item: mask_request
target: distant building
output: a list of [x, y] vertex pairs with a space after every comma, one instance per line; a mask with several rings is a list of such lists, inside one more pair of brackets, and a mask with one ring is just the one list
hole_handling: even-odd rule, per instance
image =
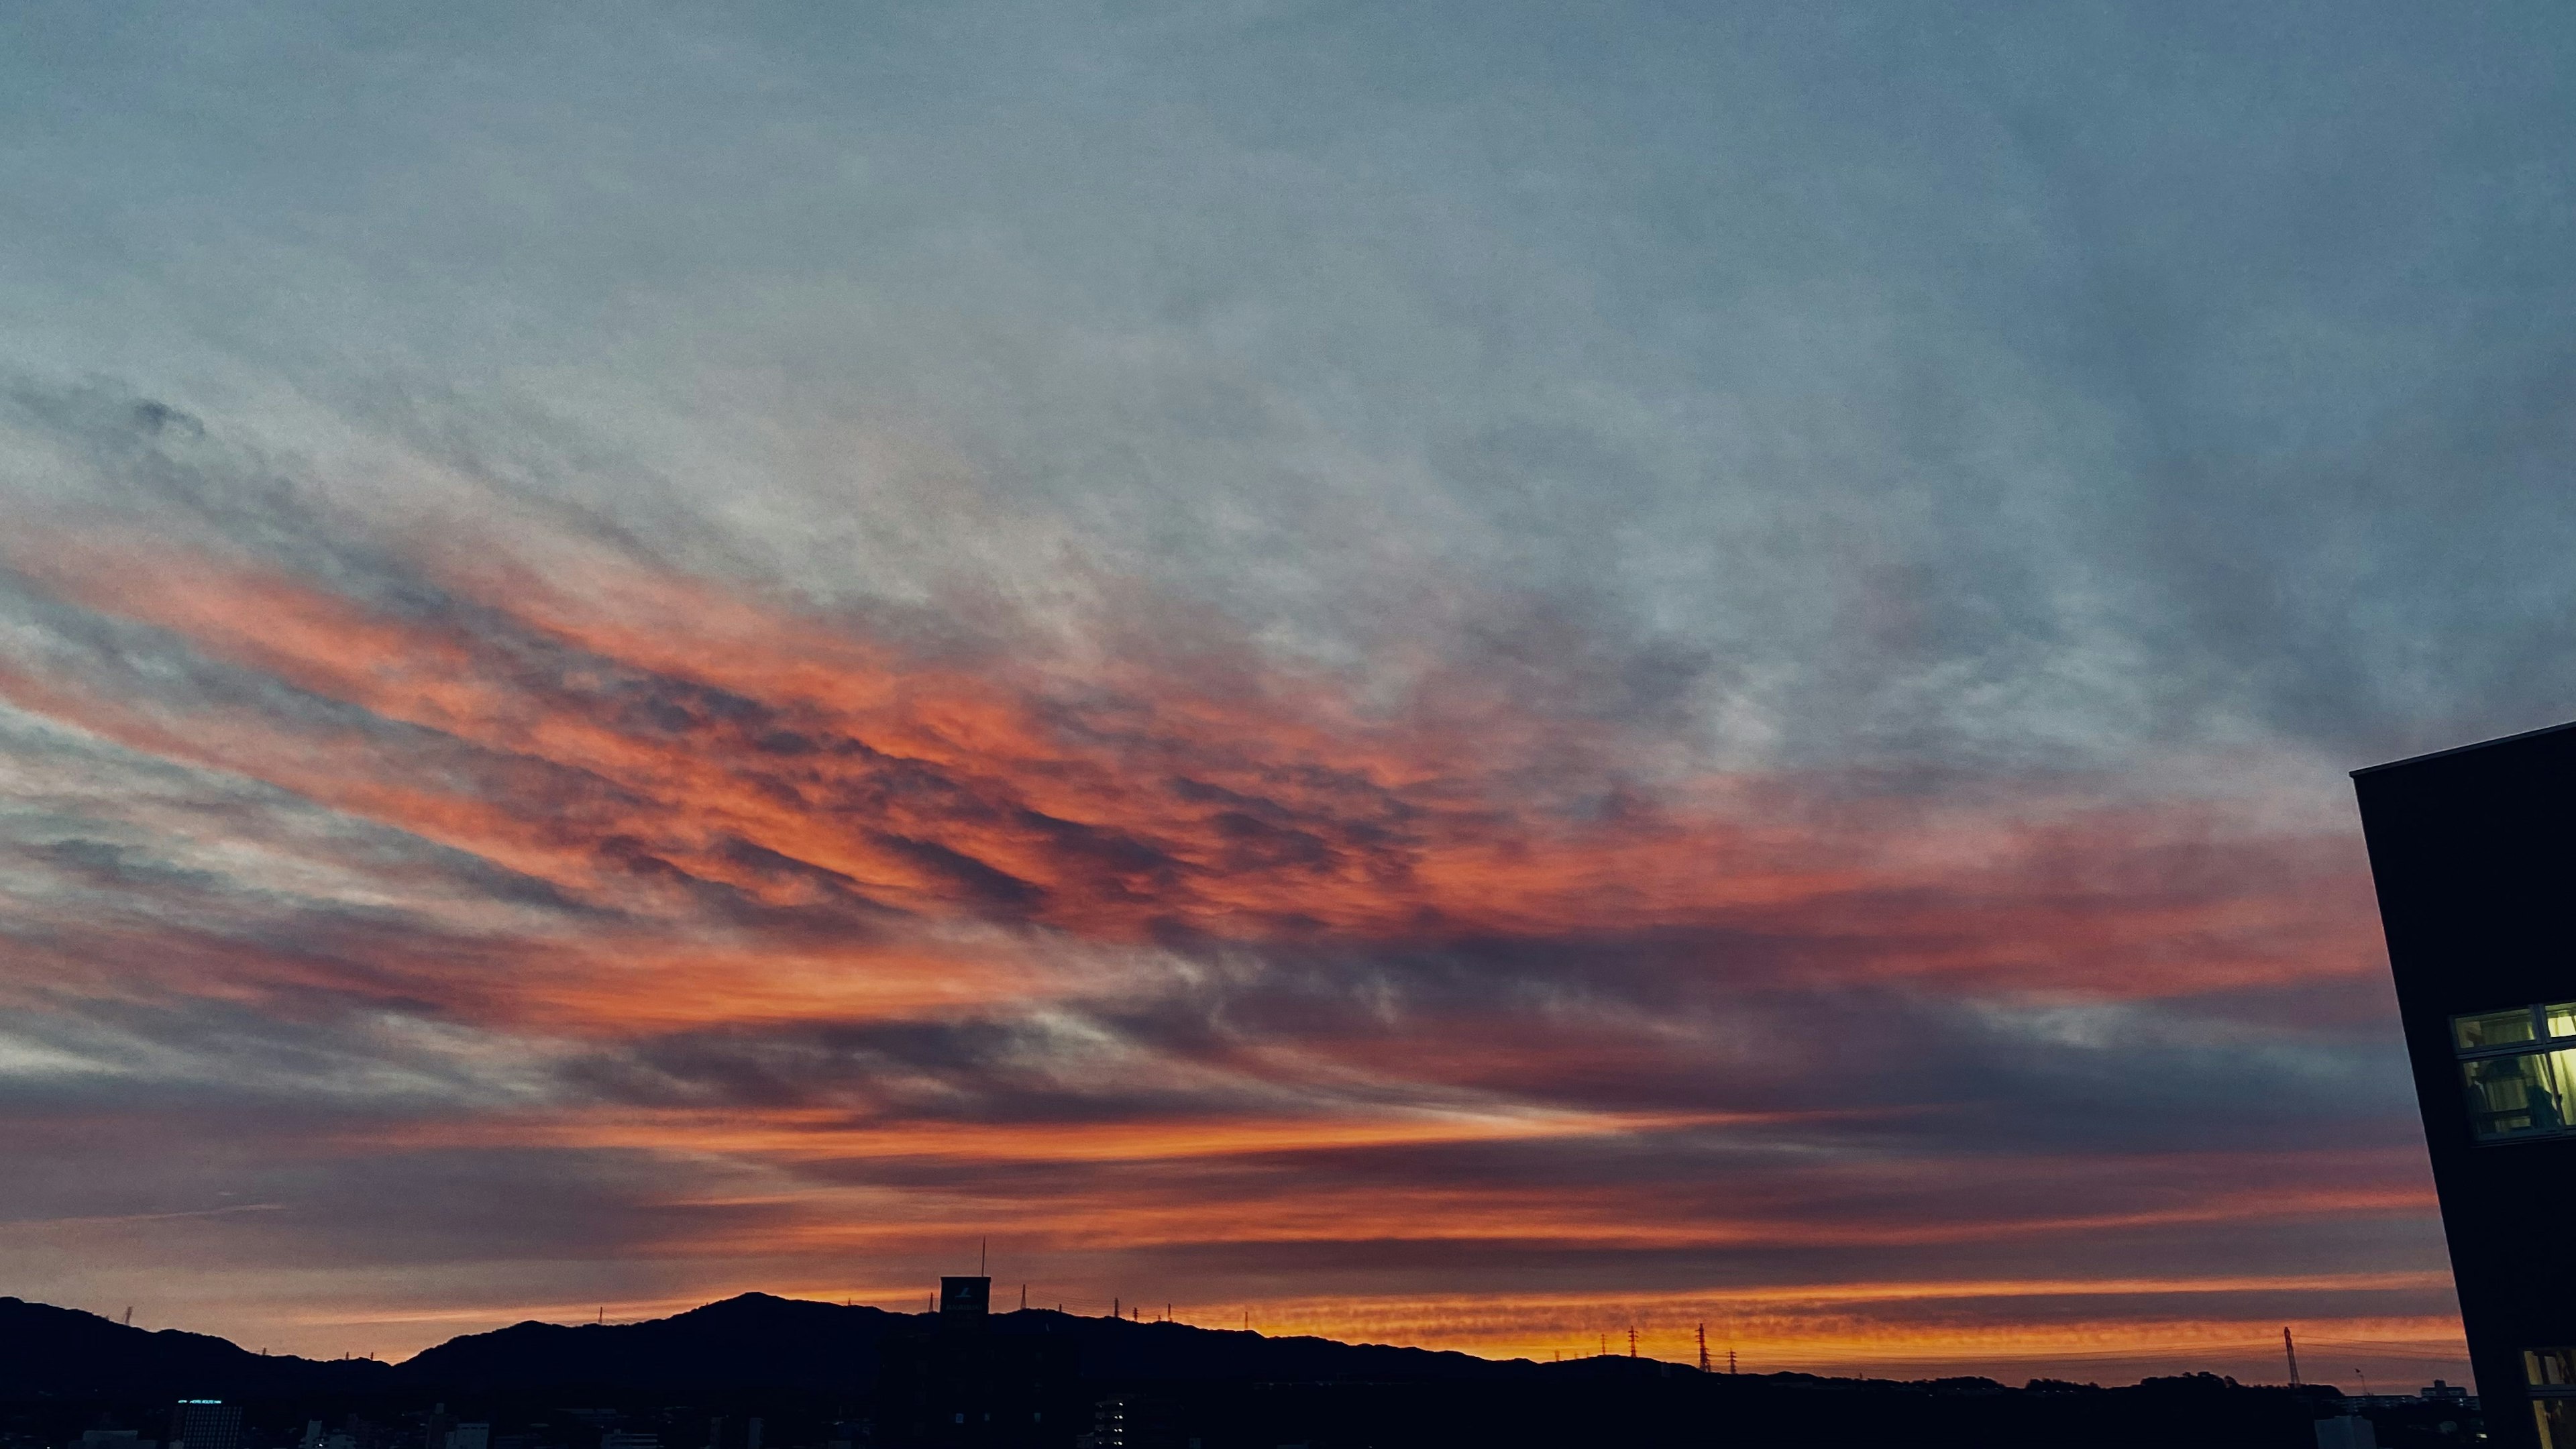
[[1185, 1431], [1180, 1405], [1169, 1400], [1131, 1394], [1119, 1394], [1094, 1403], [1093, 1430], [1080, 1449], [1200, 1449], [1201, 1438]]
[[943, 1323], [985, 1317], [989, 1312], [991, 1278], [980, 1276], [945, 1276], [940, 1280], [939, 1309]]
[[880, 1341], [875, 1443], [894, 1449], [1065, 1449], [1085, 1425], [1084, 1401], [1078, 1390], [1078, 1344], [1052, 1317], [1038, 1316], [1008, 1325], [997, 1324], [989, 1313], [989, 1277], [943, 1277], [939, 1312], [931, 1321], [891, 1332]]
[[2468, 1343], [2494, 1449], [2576, 1449], [2576, 1256], [2564, 1251], [2553, 1213], [2576, 1196], [2576, 950], [2571, 950], [2570, 919], [2576, 909], [2576, 724], [2356, 771], [2355, 784]]
[[155, 1441], [141, 1439], [138, 1431], [130, 1429], [91, 1429], [83, 1432], [75, 1444], [75, 1449], [158, 1449]]
[[2314, 1426], [2317, 1449], [2377, 1449], [2375, 1430], [2370, 1419], [2357, 1415], [2343, 1415], [2317, 1420]]
[[491, 1425], [487, 1422], [462, 1422], [447, 1431], [445, 1438], [445, 1449], [490, 1449]]
[[174, 1406], [168, 1441], [172, 1449], [179, 1449], [183, 1443], [189, 1449], [242, 1449], [242, 1407], [216, 1399], [183, 1399]]
[[308, 1419], [298, 1449], [370, 1449], [371, 1430], [356, 1414], [347, 1415], [342, 1429], [334, 1431], [326, 1430], [324, 1420]]

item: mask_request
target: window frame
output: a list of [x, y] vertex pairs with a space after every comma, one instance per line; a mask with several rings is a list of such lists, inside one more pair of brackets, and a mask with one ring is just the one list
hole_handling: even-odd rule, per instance
[[2576, 1400], [2576, 1382], [2543, 1383], [2540, 1378], [2542, 1356], [2562, 1356], [2562, 1362], [2576, 1367], [2576, 1348], [2563, 1346], [2522, 1349], [2526, 1400], [2531, 1404], [2536, 1435], [2547, 1449], [2568, 1449], [2559, 1436], [2550, 1432], [2550, 1413], [2553, 1405], [2564, 1405]]
[[2531, 1035], [2522, 1040], [2470, 1047], [2459, 1045], [2462, 1022], [2507, 1015], [2516, 1008], [2496, 1008], [2450, 1014], [2446, 1022], [2446, 1036], [2452, 1048], [2455, 1079], [2463, 1093], [2473, 1146], [2484, 1147], [2576, 1137], [2576, 1104], [2566, 1099], [2576, 1095], [2570, 1084], [2562, 1084], [2560, 1110], [2565, 1119], [2558, 1127], [2480, 1134], [2476, 1121], [2484, 1110], [2465, 1074], [2468, 1066], [2475, 1063], [2514, 1057], [2576, 1054], [2576, 1030], [2554, 1036], [2549, 1030], [2551, 1015], [2576, 1016], [2576, 1000], [2534, 1002], [2519, 1009], [2526, 1015]]

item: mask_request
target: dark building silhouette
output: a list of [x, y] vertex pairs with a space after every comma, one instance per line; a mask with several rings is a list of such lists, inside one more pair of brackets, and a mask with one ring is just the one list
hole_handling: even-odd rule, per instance
[[183, 1442], [187, 1449], [241, 1449], [243, 1414], [241, 1406], [214, 1399], [183, 1399], [174, 1405], [168, 1442], [171, 1449], [179, 1449]]
[[2354, 778], [2472, 1361], [2495, 1449], [2576, 1449], [2576, 1249], [2559, 1216], [2576, 1197], [2576, 861], [2576, 724], [2356, 771]]
[[914, 1449], [972, 1446], [987, 1449], [1063, 1449], [1089, 1427], [1088, 1403], [1079, 1387], [1079, 1343], [1050, 1315], [1018, 1315], [1019, 1322], [997, 1322], [989, 1312], [989, 1277], [943, 1277], [939, 1313], [929, 1322], [893, 1332], [880, 1342], [876, 1429], [878, 1444]]
[[1092, 1434], [1078, 1444], [1077, 1449], [1200, 1449], [1202, 1438], [1187, 1432], [1185, 1406], [1170, 1397], [1120, 1393], [1095, 1402], [1092, 1412]]

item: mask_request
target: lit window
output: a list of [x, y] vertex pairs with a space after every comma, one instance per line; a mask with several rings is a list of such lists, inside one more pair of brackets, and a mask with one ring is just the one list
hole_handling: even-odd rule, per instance
[[2526, 1378], [2542, 1449], [2576, 1449], [2576, 1346], [2526, 1350], [2523, 1356]]
[[2481, 1014], [2454, 1018], [2455, 1044], [2463, 1050], [2530, 1042], [2535, 1038], [2533, 1014], [2529, 1007], [2511, 1011]]
[[2482, 1142], [2576, 1131], [2576, 1003], [2557, 1003], [2455, 1017], [2452, 1024], [2475, 1137]]

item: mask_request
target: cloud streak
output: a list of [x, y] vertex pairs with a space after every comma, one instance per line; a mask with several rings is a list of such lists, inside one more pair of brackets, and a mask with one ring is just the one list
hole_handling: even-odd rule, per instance
[[[2321, 1154], [2277, 1156], [2277, 1133], [2301, 1119], [2356, 1130], [2347, 1047], [2233, 1014], [2260, 993], [2348, 993], [2370, 966], [2354, 852], [2260, 797], [2154, 798], [2081, 774], [2018, 779], [1688, 768], [1641, 751], [1636, 725], [1530, 706], [1434, 660], [1395, 694], [1133, 594], [1121, 606], [1156, 649], [1068, 659], [1001, 615], [937, 641], [685, 572], [564, 526], [408, 528], [393, 549], [320, 509], [255, 526], [176, 534], [144, 513], [64, 507], [18, 535], [5, 558], [22, 641], [2, 671], [32, 826], [13, 835], [12, 997], [28, 1015], [10, 1059], [23, 1151], [69, 1153], [71, 1123], [119, 1120], [152, 1137], [181, 1093], [302, 1105], [238, 1170], [278, 1223], [229, 1237], [246, 1262], [311, 1233], [338, 1180], [475, 1171], [511, 1200], [572, 1174], [586, 1204], [488, 1237], [448, 1189], [417, 1211], [368, 1210], [341, 1252], [437, 1258], [446, 1242], [579, 1278], [648, 1270], [707, 1285], [855, 1270], [872, 1293], [961, 1234], [992, 1235], [1093, 1298], [1133, 1275], [1269, 1302], [1298, 1325], [1525, 1351], [1574, 1320], [1511, 1296], [1576, 1273], [1618, 1296], [1680, 1271], [1767, 1325], [1782, 1355], [1970, 1356], [2073, 1341], [2007, 1306], [2062, 1291], [1907, 1286], [1967, 1262], [2072, 1260], [2108, 1235], [2145, 1243], [2327, 1223], [2405, 1239], [2430, 1209], [2414, 1159], [2384, 1132], [2320, 1185]], [[1925, 1253], [1922, 1265], [1776, 1318], [1758, 1282]], [[2381, 1314], [2382, 1277], [2263, 1279], [2307, 1315]], [[2233, 1152], [2183, 1149], [2159, 1114], [2208, 1112], [2232, 1090], [2263, 1104]], [[1485, 1307], [1391, 1308], [1363, 1286], [1392, 1276], [1419, 1292], [1476, 1287]], [[106, 1223], [71, 1194], [15, 1228], [54, 1243]], [[1973, 1319], [1901, 1327], [1869, 1304], [1974, 1297]], [[2063, 1289], [2107, 1312], [2138, 1287]], [[387, 1321], [449, 1322], [432, 1304]]]

